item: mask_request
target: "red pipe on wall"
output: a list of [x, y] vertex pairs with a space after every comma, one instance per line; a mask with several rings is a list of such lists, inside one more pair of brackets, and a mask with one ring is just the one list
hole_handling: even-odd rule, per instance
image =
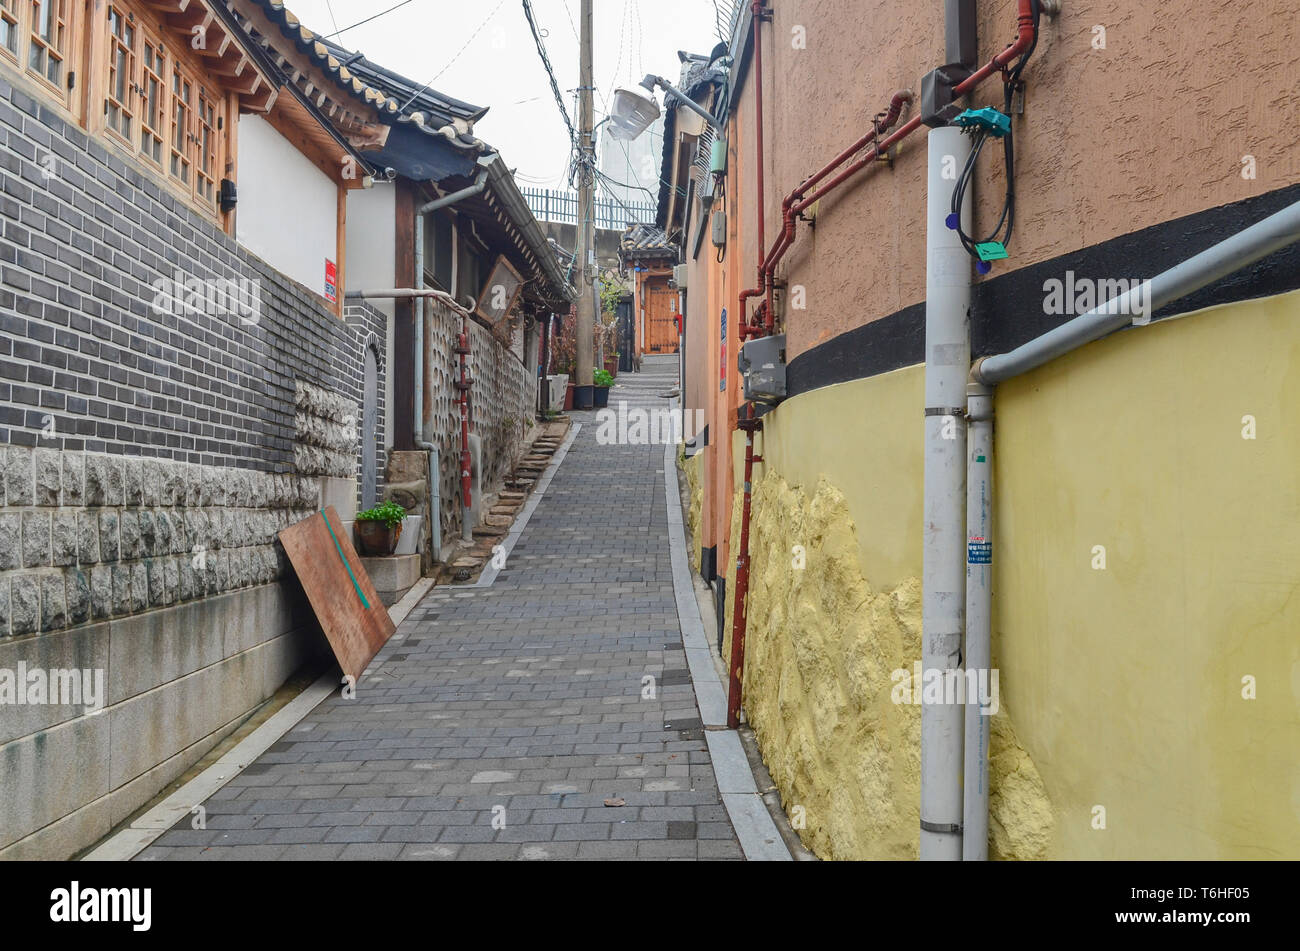
[[[893, 97], [887, 110], [878, 117], [872, 131], [860, 139], [795, 189], [783, 202], [783, 229], [761, 267], [765, 285], [773, 283], [776, 266], [793, 243], [795, 235], [795, 218], [814, 203], [871, 163], [895, 144], [918, 129], [922, 124], [919, 116], [912, 119], [887, 138], [879, 141], [879, 134], [893, 125], [901, 114], [903, 103], [912, 100], [911, 92], [901, 91]], [[1033, 0], [1018, 0], [1018, 31], [1016, 40], [982, 67], [953, 88], [955, 97], [967, 94], [996, 72], [1004, 72], [1009, 64], [1033, 43], [1035, 33], [1033, 7]], [[867, 145], [871, 146], [868, 152], [810, 195], [807, 191]]]
[[[780, 234], [758, 268], [759, 288], [740, 292], [737, 328], [742, 342], [748, 337], [770, 335], [774, 329], [773, 289], [775, 268], [795, 239], [795, 217], [923, 125], [918, 115], [883, 140], [879, 136], [894, 125], [913, 94], [901, 90], [892, 97], [888, 107], [873, 119], [873, 129], [799, 185], [782, 201], [782, 226]], [[734, 583], [733, 631], [728, 696], [728, 727], [738, 726], [744, 661], [752, 468], [756, 459], [753, 454], [753, 432], [763, 427], [758, 419], [738, 419], [736, 428], [747, 432], [741, 528]], [[1010, 63], [1029, 48], [1035, 38], [1034, 0], [1018, 0], [1018, 39], [953, 89], [955, 97], [969, 93], [995, 72], [1004, 72]], [[761, 33], [762, 0], [753, 0], [756, 81], [759, 241], [760, 256], [765, 243], [765, 221], [762, 115]], [[808, 196], [807, 192], [867, 146], [869, 151]], [[751, 297], [766, 296], [751, 325], [745, 305]]]
[[741, 528], [734, 583], [733, 625], [729, 671], [727, 724], [732, 730], [739, 726], [745, 651], [745, 637], [747, 622], [746, 600], [749, 576], [748, 561], [748, 546], [751, 511], [753, 464], [763, 459], [754, 456], [754, 432], [762, 430], [762, 421], [752, 417], [737, 420], [737, 428], [746, 432], [746, 445]]

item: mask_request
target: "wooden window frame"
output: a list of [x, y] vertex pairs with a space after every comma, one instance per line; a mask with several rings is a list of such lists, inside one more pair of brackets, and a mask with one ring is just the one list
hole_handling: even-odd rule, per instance
[[[5, 24], [13, 48], [0, 43], [0, 62], [12, 69], [25, 81], [34, 85], [51, 100], [50, 104], [80, 120], [80, 93], [68, 87], [73, 77], [80, 86], [80, 77], [77, 73], [82, 60], [83, 42], [84, 0], [0, 0], [0, 19]], [[55, 36], [63, 42], [51, 43], [36, 33], [37, 22], [34, 15], [38, 4], [49, 4], [54, 22]], [[47, 74], [48, 64], [52, 58], [61, 64], [57, 81], [51, 80]], [[31, 62], [33, 49], [45, 51], [42, 68], [35, 68]]]
[[[108, 22], [104, 41], [107, 46], [104, 82], [104, 100], [102, 105], [103, 127], [107, 134], [134, 152], [138, 151], [138, 114], [140, 55], [139, 47], [141, 31], [133, 10], [127, 4], [112, 2], [106, 6], [105, 17]], [[115, 33], [112, 26], [112, 14], [117, 12], [123, 25], [123, 36]], [[126, 72], [123, 77], [118, 67], [119, 53], [126, 50]], [[115, 125], [111, 116], [126, 116], [127, 129], [123, 130]], [[114, 92], [115, 81], [122, 78], [123, 95], [119, 97]], [[124, 33], [130, 31], [129, 44]]]
[[[135, 87], [139, 98], [139, 107], [136, 112], [137, 132], [132, 147], [156, 170], [165, 171], [168, 154], [168, 135], [170, 116], [170, 71], [173, 55], [162, 34], [146, 25], [137, 24], [137, 34], [140, 38], [140, 50], [137, 59], [136, 74], [139, 80]], [[156, 81], [158, 85], [158, 101], [154, 110], [149, 107], [150, 81]], [[160, 50], [161, 54], [155, 68], [149, 68], [147, 50], [156, 53]], [[145, 135], [150, 136], [156, 144], [158, 156], [151, 155], [146, 146]]]
[[[80, 44], [79, 11], [84, 4], [75, 0], [19, 0], [26, 15], [26, 28], [20, 35], [20, 41], [25, 41], [26, 53], [19, 61], [25, 75], [33, 79], [55, 95], [60, 105], [68, 110], [74, 105], [68, 75], [75, 72], [78, 61], [76, 54]], [[39, 5], [43, 7], [49, 5], [54, 31], [62, 36], [62, 45], [57, 47], [36, 32], [35, 8]], [[45, 51], [45, 63], [54, 58], [61, 64], [58, 81], [51, 80], [46, 73], [47, 67], [37, 70], [31, 62], [33, 50], [38, 47]]]
[[[224, 111], [224, 97], [214, 93], [212, 88], [200, 80], [196, 82], [195, 110], [193, 121], [193, 147], [194, 197], [203, 207], [215, 215], [219, 213], [221, 169], [224, 165], [224, 156], [221, 142]], [[210, 122], [206, 119], [204, 112], [205, 102], [210, 113]], [[205, 156], [205, 144], [210, 145], [209, 154]], [[211, 194], [204, 194], [205, 188]]]
[[24, 35], [23, 14], [27, 6], [27, 0], [0, 0], [0, 19], [5, 25], [14, 45], [12, 49], [4, 43], [0, 43], [0, 55], [6, 58], [10, 65], [19, 68], [22, 61], [23, 39]]

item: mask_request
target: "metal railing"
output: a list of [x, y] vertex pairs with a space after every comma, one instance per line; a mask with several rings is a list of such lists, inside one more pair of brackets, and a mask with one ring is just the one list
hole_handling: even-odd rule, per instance
[[[576, 192], [549, 189], [521, 188], [521, 192], [530, 209], [539, 221], [576, 224], [578, 216], [578, 196]], [[623, 231], [627, 226], [638, 223], [653, 223], [657, 208], [649, 202], [628, 202], [607, 198], [596, 197], [594, 212], [597, 229]]]

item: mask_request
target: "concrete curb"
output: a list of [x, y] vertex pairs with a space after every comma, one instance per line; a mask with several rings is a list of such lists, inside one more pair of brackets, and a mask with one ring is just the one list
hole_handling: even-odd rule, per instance
[[760, 795], [737, 731], [726, 729], [726, 693], [713, 661], [713, 653], [707, 641], [690, 573], [678, 485], [675, 445], [665, 445], [664, 467], [671, 565], [675, 600], [689, 669], [720, 794], [746, 859], [752, 861], [794, 861]]
[[[332, 671], [323, 675], [220, 758], [217, 762], [127, 826], [112, 834], [83, 857], [81, 861], [129, 861], [236, 776], [279, 740], [339, 687], [339, 677]], [[388, 612], [398, 627], [433, 585], [433, 578], [422, 578]]]

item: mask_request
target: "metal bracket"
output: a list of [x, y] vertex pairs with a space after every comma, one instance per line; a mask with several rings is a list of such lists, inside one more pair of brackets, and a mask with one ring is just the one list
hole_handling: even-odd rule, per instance
[[961, 824], [949, 823], [933, 823], [921, 818], [920, 826], [923, 831], [942, 834], [952, 834], [961, 835], [963, 830]]
[[941, 416], [943, 417], [952, 416], [958, 418], [966, 418], [967, 413], [965, 408], [935, 407], [927, 407], [925, 410], [925, 417]]

